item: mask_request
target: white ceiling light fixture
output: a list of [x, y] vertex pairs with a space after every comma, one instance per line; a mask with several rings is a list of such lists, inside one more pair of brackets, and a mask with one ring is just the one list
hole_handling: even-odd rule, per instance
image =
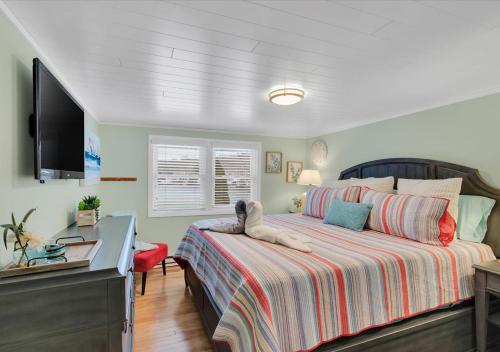
[[304, 98], [304, 91], [300, 89], [296, 88], [279, 88], [281, 89], [274, 90], [269, 93], [269, 101], [274, 104], [281, 105], [292, 105], [301, 102]]

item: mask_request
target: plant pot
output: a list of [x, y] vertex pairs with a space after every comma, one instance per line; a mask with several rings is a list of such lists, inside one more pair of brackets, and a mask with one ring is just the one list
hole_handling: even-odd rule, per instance
[[96, 224], [97, 220], [96, 210], [79, 210], [77, 214], [77, 226], [92, 226]]

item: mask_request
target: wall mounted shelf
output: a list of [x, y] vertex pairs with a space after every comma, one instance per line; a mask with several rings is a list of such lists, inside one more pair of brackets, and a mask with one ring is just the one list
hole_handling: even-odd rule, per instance
[[121, 182], [135, 182], [137, 181], [137, 177], [101, 177], [100, 181], [106, 181], [106, 182], [110, 181]]

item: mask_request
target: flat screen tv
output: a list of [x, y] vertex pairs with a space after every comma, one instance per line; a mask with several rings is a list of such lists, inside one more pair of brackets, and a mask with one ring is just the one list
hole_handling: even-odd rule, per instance
[[84, 111], [79, 105], [43, 64], [39, 59], [35, 57], [33, 64], [34, 110], [32, 125], [32, 133], [34, 138], [35, 152], [35, 178], [43, 182], [48, 179], [83, 179], [85, 175], [84, 170]]

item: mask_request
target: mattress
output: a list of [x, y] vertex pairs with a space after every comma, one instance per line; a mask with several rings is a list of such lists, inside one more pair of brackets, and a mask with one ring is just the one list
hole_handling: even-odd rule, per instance
[[373, 231], [357, 232], [332, 225], [323, 224], [320, 219], [294, 214], [265, 216], [264, 223], [269, 226], [292, 229], [311, 239], [312, 253], [304, 253], [282, 246], [253, 239], [244, 235], [232, 235], [199, 230], [221, 220], [205, 220], [191, 225], [173, 257], [180, 263], [188, 262], [210, 293], [214, 301], [223, 314], [212, 338], [230, 344], [232, 351], [306, 351], [343, 336], [355, 335], [365, 330], [387, 324], [469, 299], [473, 296], [473, 271], [472, 264], [495, 259], [491, 248], [484, 244], [455, 240], [447, 247], [433, 246]]

